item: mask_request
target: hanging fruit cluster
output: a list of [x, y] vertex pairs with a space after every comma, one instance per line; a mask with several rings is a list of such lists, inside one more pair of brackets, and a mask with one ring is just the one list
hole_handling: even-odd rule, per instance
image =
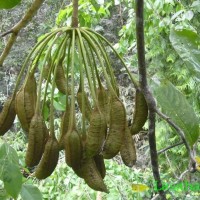
[[[66, 164], [70, 166], [79, 177], [83, 178], [88, 185], [95, 190], [109, 192], [103, 180], [106, 173], [104, 159], [110, 159], [117, 155], [119, 152], [125, 165], [132, 167], [136, 160], [136, 153], [134, 141], [131, 135], [139, 133], [147, 119], [148, 111], [147, 105], [143, 95], [138, 88], [137, 84], [134, 80], [121, 58], [106, 39], [99, 34], [88, 28], [74, 27], [63, 27], [55, 30], [45, 35], [36, 45], [28, 56], [22, 67], [16, 83], [16, 87], [11, 98], [6, 101], [3, 109], [0, 115], [0, 135], [3, 135], [10, 129], [17, 113], [22, 128], [26, 134], [28, 139], [28, 146], [25, 161], [28, 167], [36, 166], [35, 175], [38, 179], [44, 179], [52, 174], [57, 164], [59, 157], [59, 151], [64, 149]], [[108, 46], [122, 62], [136, 88], [136, 100], [133, 118], [133, 122], [131, 128], [128, 127], [125, 108], [119, 97], [117, 84], [107, 51]], [[53, 104], [55, 91], [56, 87], [66, 98], [66, 109], [61, 118], [60, 135], [58, 139], [56, 138], [54, 125], [55, 109]], [[51, 90], [50, 107], [50, 115], [48, 121], [45, 121], [42, 112], [47, 101], [47, 91]], [[77, 126], [75, 103], [78, 104], [78, 109], [81, 114], [81, 127]], [[28, 68], [25, 80], [19, 91], [18, 89], [22, 76], [26, 68]], [[38, 68], [40, 73], [38, 79], [34, 78]], [[89, 93], [86, 93], [86, 84], [89, 89]], [[78, 90], [76, 90], [78, 81]]]

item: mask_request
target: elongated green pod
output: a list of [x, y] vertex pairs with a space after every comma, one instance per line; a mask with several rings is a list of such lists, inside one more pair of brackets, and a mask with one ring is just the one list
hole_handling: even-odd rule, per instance
[[135, 101], [135, 107], [133, 117], [133, 122], [131, 128], [131, 134], [134, 135], [138, 133], [142, 130], [142, 128], [147, 120], [148, 116], [148, 107], [144, 96], [142, 92], [138, 90], [136, 90]]
[[103, 156], [101, 155], [96, 155], [95, 157], [94, 155], [94, 160], [97, 168], [100, 173], [102, 178], [104, 179], [106, 174], [106, 169]]
[[107, 126], [105, 118], [102, 113], [101, 113], [97, 107], [95, 107], [92, 113], [90, 121], [90, 125], [88, 131], [85, 148], [86, 157], [93, 157], [93, 156], [98, 154], [101, 151], [103, 143], [105, 140], [107, 130]]
[[15, 110], [15, 101], [13, 97], [12, 97], [8, 99], [7, 99], [0, 114], [0, 134], [1, 136], [5, 134], [11, 127], [14, 121], [16, 115]]
[[123, 162], [126, 166], [131, 167], [135, 164], [136, 160], [136, 150], [134, 141], [130, 132], [130, 130], [128, 126], [126, 126], [126, 129], [124, 138], [121, 146], [120, 153], [121, 157]]
[[28, 133], [31, 120], [34, 114], [35, 110], [36, 103], [37, 99], [37, 94], [36, 81], [34, 77], [34, 74], [30, 74], [27, 79], [26, 83], [19, 91], [16, 96], [15, 105], [15, 109], [20, 122], [23, 130], [27, 133]]
[[87, 95], [85, 91], [81, 91], [79, 90], [77, 94], [77, 100], [79, 107], [82, 113], [82, 95], [84, 96], [85, 100], [85, 116], [88, 121], [90, 121], [92, 110], [92, 108]]
[[110, 121], [109, 132], [106, 139], [103, 149], [103, 154], [104, 158], [109, 159], [110, 159], [117, 155], [120, 150], [124, 136], [125, 132], [126, 122], [126, 112], [123, 103], [116, 97], [112, 97], [110, 105]]
[[108, 193], [109, 192], [107, 188], [99, 171], [97, 167], [93, 158], [89, 158], [89, 159], [84, 160], [80, 169], [79, 170], [79, 174], [81, 174], [81, 177], [84, 178], [85, 181], [89, 187], [97, 191], [100, 191]]
[[103, 86], [101, 86], [101, 87], [97, 89], [97, 91], [98, 105], [100, 110], [103, 114], [106, 119], [107, 124], [109, 124], [109, 116], [110, 118], [109, 114], [110, 112], [109, 99], [109, 95], [108, 91], [105, 90]]
[[67, 87], [67, 79], [66, 79], [64, 70], [62, 64], [62, 63], [61, 61], [57, 67], [56, 75], [55, 79], [56, 85], [58, 89], [61, 93], [66, 94], [68, 92]]
[[31, 121], [29, 130], [28, 147], [27, 149], [25, 161], [27, 166], [30, 167], [36, 166], [39, 162], [41, 158], [44, 151], [44, 150], [46, 139], [48, 135], [48, 131], [42, 116], [40, 114], [36, 113], [33, 117]]
[[68, 131], [65, 137], [65, 141], [64, 146], [65, 144], [65, 158], [66, 162], [68, 165], [69, 166], [76, 170], [77, 168], [78, 170], [81, 166], [82, 153], [82, 147], [81, 138], [79, 134], [76, 130], [68, 130]]
[[45, 147], [43, 155], [36, 169], [35, 174], [36, 178], [40, 179], [44, 179], [51, 175], [56, 167], [58, 162], [59, 156], [59, 147], [57, 139], [54, 137], [53, 137], [50, 135], [46, 144]]
[[69, 126], [70, 112], [70, 107], [69, 104], [66, 108], [66, 109], [62, 117], [61, 122], [60, 131], [61, 133], [59, 139], [58, 138], [59, 148], [61, 150], [63, 150], [65, 145], [64, 146], [65, 137], [68, 131]]

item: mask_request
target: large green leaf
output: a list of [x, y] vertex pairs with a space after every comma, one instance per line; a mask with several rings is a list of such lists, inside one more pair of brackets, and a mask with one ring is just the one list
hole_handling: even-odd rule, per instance
[[163, 112], [169, 116], [184, 132], [185, 136], [187, 140], [191, 146], [196, 142], [199, 136], [199, 120], [196, 115], [193, 109], [185, 97], [181, 92], [177, 90], [173, 84], [167, 81], [164, 81], [160, 86], [155, 88], [154, 91], [157, 101], [160, 107], [162, 108]]
[[21, 195], [22, 199], [25, 200], [42, 200], [42, 195], [39, 189], [36, 187], [32, 185], [27, 184], [23, 184], [22, 186]]
[[19, 164], [19, 159], [17, 154], [15, 150], [10, 146], [6, 143], [3, 143], [0, 147], [0, 160], [8, 159], [9, 161], [17, 165]]
[[2, 180], [4, 184], [4, 186], [8, 194], [12, 196], [12, 197], [16, 199], [21, 189], [22, 183], [22, 175], [18, 166], [12, 163], [7, 160], [5, 160], [4, 165], [2, 176]]
[[200, 78], [200, 38], [198, 34], [190, 30], [184, 29], [179, 30], [171, 29], [170, 34], [170, 40], [172, 45], [181, 58], [182, 58], [192, 72], [194, 72], [194, 75], [198, 78]]
[[22, 1], [20, 0], [0, 0], [0, 9], [9, 9], [14, 7]]

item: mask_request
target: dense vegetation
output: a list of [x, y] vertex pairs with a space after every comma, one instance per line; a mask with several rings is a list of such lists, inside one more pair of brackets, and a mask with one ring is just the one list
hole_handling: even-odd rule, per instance
[[[199, 162], [200, 151], [199, 138], [200, 96], [199, 90], [200, 52], [199, 48], [200, 44], [199, 30], [200, 20], [200, 1], [172, 0], [146, 0], [144, 8], [145, 42], [145, 48], [148, 82], [155, 98], [159, 109], [170, 118], [157, 116], [156, 121], [156, 142], [157, 146], [161, 179], [168, 199], [199, 199], [200, 192]], [[134, 137], [137, 147], [137, 164], [131, 168], [124, 166], [120, 156], [116, 156], [113, 160], [105, 161], [107, 173], [105, 180], [111, 193], [107, 194], [94, 191], [87, 186], [82, 179], [78, 178], [73, 172], [71, 168], [66, 165], [64, 159], [64, 152], [61, 152], [58, 166], [52, 175], [43, 181], [39, 181], [31, 175], [34, 170], [26, 167], [24, 157], [27, 146], [27, 139], [22, 130], [17, 118], [12, 128], [8, 133], [1, 137], [0, 158], [0, 199], [12, 198], [17, 199], [106, 199], [151, 199], [157, 193], [155, 181], [153, 177], [149, 154], [150, 154], [148, 139], [148, 123], [146, 123], [143, 130]], [[79, 0], [79, 22], [81, 27], [90, 27], [105, 36], [112, 44], [115, 49], [124, 59], [126, 64], [136, 79], [138, 79], [138, 64], [136, 39], [135, 0], [107, 1]], [[59, 1], [45, 1], [35, 16], [26, 27], [21, 30], [17, 39], [7, 57], [3, 62], [0, 73], [0, 82], [2, 86], [0, 90], [0, 100], [3, 104], [8, 95], [12, 94], [16, 79], [25, 58], [37, 41], [44, 37], [46, 33], [58, 27], [71, 25], [72, 5], [71, 1]], [[110, 56], [113, 60], [114, 70], [120, 88], [120, 92], [123, 96], [122, 100], [126, 107], [129, 121], [132, 119], [134, 90], [123, 67], [110, 52]], [[17, 6], [9, 10], [1, 10], [1, 34], [11, 29], [22, 17], [33, 1], [22, 1]], [[62, 96], [59, 92], [54, 99], [54, 105], [58, 112], [55, 120], [56, 134], [59, 134], [60, 114], [64, 110]], [[184, 138], [192, 149], [189, 153], [178, 131], [168, 123], [171, 119], [177, 127], [184, 133]], [[191, 151], [197, 159], [197, 172], [189, 173]], [[1, 52], [5, 51], [9, 35], [1, 36], [0, 45]], [[191, 185], [186, 188], [176, 187], [181, 181]]]

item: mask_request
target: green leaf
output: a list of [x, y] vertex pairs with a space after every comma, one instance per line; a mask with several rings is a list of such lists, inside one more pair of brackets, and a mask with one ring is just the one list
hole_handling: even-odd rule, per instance
[[0, 0], [0, 9], [9, 9], [14, 7], [22, 1], [20, 0]]
[[15, 150], [10, 146], [6, 143], [3, 143], [0, 147], [0, 160], [8, 159], [9, 161], [17, 165], [19, 164], [19, 159], [17, 154]]
[[199, 136], [199, 120], [196, 115], [193, 109], [185, 97], [181, 92], [177, 90], [173, 84], [167, 81], [164, 81], [160, 86], [155, 88], [154, 90], [156, 98], [160, 107], [162, 108], [163, 112], [169, 116], [184, 132], [185, 136], [187, 140], [191, 146], [196, 142]]
[[54, 100], [53, 104], [56, 110], [63, 111], [65, 110], [65, 105], [62, 104], [62, 103], [55, 100]]
[[21, 189], [22, 183], [22, 175], [20, 171], [19, 167], [12, 163], [7, 160], [6, 162], [5, 160], [5, 164], [3, 169], [2, 180], [4, 182], [4, 186], [8, 194], [9, 194], [14, 198], [16, 199]]
[[28, 184], [23, 184], [22, 186], [21, 195], [22, 199], [25, 200], [42, 200], [42, 195], [39, 189], [36, 187], [32, 185]]
[[190, 30], [185, 29], [179, 30], [171, 29], [170, 34], [170, 40], [172, 44], [172, 45], [181, 58], [182, 58], [189, 68], [194, 74], [197, 78], [200, 78], [200, 38], [198, 34]]

